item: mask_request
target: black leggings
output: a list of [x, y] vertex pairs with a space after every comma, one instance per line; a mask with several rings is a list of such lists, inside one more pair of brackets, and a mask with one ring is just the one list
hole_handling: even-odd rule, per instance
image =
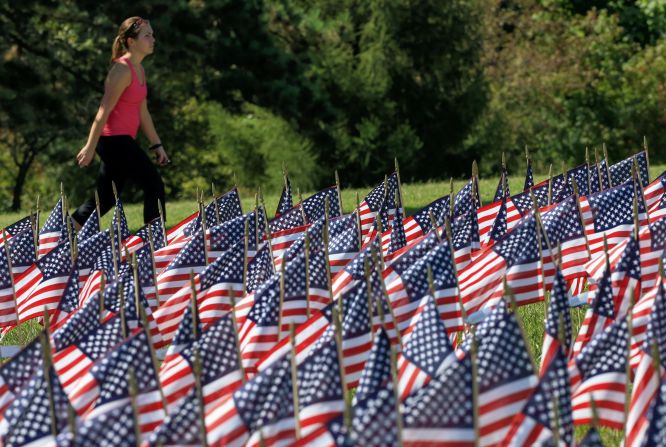
[[[118, 136], [104, 136], [100, 137], [96, 150], [101, 159], [99, 173], [96, 186], [100, 203], [100, 213], [103, 215], [113, 207], [115, 202], [112, 186], [112, 180], [115, 184], [119, 195], [123, 188], [127, 179], [131, 180], [143, 189], [144, 195], [144, 224], [159, 216], [158, 199], [163, 205], [164, 212], [164, 198], [165, 194], [164, 185], [160, 175], [155, 166], [146, 153], [139, 146], [135, 139], [128, 135], [120, 135]], [[94, 211], [96, 206], [94, 196], [80, 206], [72, 216], [81, 226]]]

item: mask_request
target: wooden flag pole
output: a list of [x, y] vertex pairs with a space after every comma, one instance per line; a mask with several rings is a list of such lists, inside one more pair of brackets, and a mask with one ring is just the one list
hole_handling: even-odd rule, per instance
[[295, 437], [297, 440], [301, 438], [300, 411], [298, 389], [297, 363], [296, 358], [296, 352], [295, 329], [293, 322], [289, 326], [289, 334], [291, 350], [291, 356], [290, 360], [291, 366], [291, 377], [293, 401], [294, 416], [295, 432]]
[[560, 435], [560, 420], [559, 422], [560, 414], [559, 403], [556, 396], [552, 396], [551, 401], [553, 408], [552, 414], [553, 422], [554, 427], [551, 427], [553, 435], [554, 445], [559, 447], [561, 438]]
[[259, 247], [259, 208], [259, 192], [255, 193], [255, 209], [254, 216], [255, 224], [254, 231], [255, 247]]
[[[644, 194], [644, 189], [646, 185], [643, 185], [640, 177], [639, 168], [637, 162], [635, 157], [632, 164], [632, 175], [634, 179], [634, 185], [635, 197], [639, 197], [647, 213], [648, 206], [647, 208], [647, 203]], [[635, 186], [638, 185], [638, 188]]]
[[[64, 216], [65, 221], [66, 221], [65, 225], [67, 233], [68, 240], [70, 248], [70, 254], [73, 265], [77, 258], [78, 254], [78, 250], [76, 238], [72, 233], [72, 227], [67, 219], [71, 219], [68, 214]], [[67, 197], [63, 195], [64, 204], [68, 204]]]
[[[586, 247], [587, 252], [590, 252], [588, 239], [586, 234], [585, 227], [586, 227], [584, 218], [581, 210], [579, 197], [580, 197], [577, 183], [575, 177], [572, 177], [572, 187], [574, 192], [575, 200], [577, 211], [581, 225], [583, 237], [585, 241]], [[588, 183], [589, 181], [589, 174], [588, 176]], [[591, 190], [591, 184], [590, 186], [590, 192]]]
[[608, 175], [609, 185], [612, 187], [617, 185], [613, 185], [612, 179], [610, 171], [610, 162], [607, 151], [605, 141], [602, 145], [603, 154], [606, 162], [605, 165], [606, 171], [607, 177]]
[[332, 312], [332, 318], [334, 326], [334, 331], [337, 351], [343, 400], [344, 401], [343, 422], [348, 431], [351, 431], [352, 423], [352, 413], [351, 396], [347, 389], [347, 385], [344, 358], [342, 330], [342, 326], [341, 322], [342, 316], [334, 306]]
[[598, 149], [596, 146], [594, 150], [595, 160], [595, 168], [597, 175], [599, 187], [599, 191], [601, 191], [604, 189], [603, 184], [602, 176], [600, 167], [599, 166], [599, 156]]
[[339, 203], [340, 211], [341, 214], [344, 214], [343, 209], [343, 205], [341, 193], [341, 186], [338, 171], [336, 170], [334, 171], [335, 177], [335, 181], [337, 190], [337, 194]]
[[299, 202], [298, 204], [304, 224], [307, 224], [308, 222], [303, 206], [302, 207], [303, 202], [303, 198], [301, 193], [300, 188], [297, 188], [297, 194]]
[[199, 210], [201, 218], [201, 224], [203, 236], [203, 244], [204, 260], [204, 264], [206, 267], [209, 263], [208, 254], [209, 252], [208, 247], [207, 226], [205, 209], [203, 203], [203, 193], [200, 201], [199, 199]]
[[[482, 207], [482, 201], [481, 201], [478, 182], [479, 182], [479, 174], [478, 165], [475, 159], [472, 165], [472, 176], [473, 178], [471, 191], [472, 197], [472, 201], [474, 204], [476, 198], [478, 198], [478, 207]], [[474, 206], [477, 206], [476, 202]]]
[[[306, 318], [309, 319], [311, 314], [310, 309], [310, 277], [309, 279], [310, 271], [309, 261], [310, 255], [310, 238], [307, 231], [305, 231], [304, 236], [304, 254], [305, 260], [304, 264], [305, 272], [305, 287], [306, 309]], [[283, 260], [283, 263], [286, 263], [286, 260]]]
[[[243, 269], [242, 279], [243, 281], [243, 295], [247, 295], [248, 268], [249, 266], [247, 253], [248, 255], [249, 231], [249, 220], [246, 218], [244, 221], [244, 246]], [[271, 262], [272, 260], [272, 254], [271, 252]]]
[[586, 145], [585, 152], [585, 162], [587, 167], [587, 171], [586, 175], [588, 186], [588, 194], [592, 194], [591, 174], [590, 173], [590, 162], [589, 149]]
[[280, 266], [279, 296], [278, 321], [278, 326], [277, 330], [278, 334], [278, 341], [282, 340], [281, 339], [282, 329], [283, 311], [285, 295], [285, 270], [286, 260], [283, 260]]
[[110, 231], [110, 237], [112, 257], [114, 272], [114, 277], [117, 281], [118, 277], [119, 269], [117, 251], [116, 247], [116, 243], [115, 232], [112, 224]]
[[198, 348], [194, 348], [194, 357], [193, 374], [195, 382], [195, 391], [199, 409], [199, 434], [203, 447], [207, 447], [208, 445], [206, 424], [205, 421], [205, 404], [204, 400], [202, 380], [201, 381], [202, 367], [200, 353]]
[[[272, 260], [273, 258], [272, 243], [271, 241], [272, 237], [270, 228], [267, 216], [266, 210], [266, 206], [264, 201], [263, 194], [261, 197], [261, 206], [265, 212], [262, 213], [263, 217], [264, 224], [266, 236], [266, 241], [270, 254]], [[258, 249], [258, 242], [257, 247]], [[257, 230], [258, 232], [258, 227]]]
[[400, 206], [403, 206], [403, 194], [400, 174], [398, 160], [396, 156], [394, 159], [396, 176], [397, 178], [397, 191], [396, 191], [399, 196]]
[[40, 196], [41, 195], [37, 194], [35, 215], [33, 223], [34, 227], [33, 235], [35, 250], [35, 259], [39, 259], [39, 242], [40, 220]]
[[548, 183], [548, 192], [547, 196], [548, 200], [547, 201], [548, 205], [552, 205], [552, 164], [549, 165], [549, 169], [548, 178], [549, 176]]
[[129, 396], [130, 404], [132, 409], [134, 426], [135, 437], [136, 443], [134, 444], [138, 447], [141, 445], [141, 433], [139, 419], [139, 414], [137, 402], [137, 396], [138, 392], [135, 372], [134, 368], [130, 365], [128, 372]]
[[[374, 325], [373, 320], [374, 316], [373, 303], [374, 305], [373, 295], [373, 291], [371, 281], [371, 273], [370, 268], [369, 261], [367, 257], [365, 257], [364, 262], [364, 272], [366, 284], [367, 301], [368, 313], [367, 313], [370, 330], [371, 342], [374, 343]], [[380, 320], [383, 327], [383, 308], [381, 317], [380, 315]]]
[[428, 213], [432, 228], [432, 231], [434, 231], [436, 237], [438, 242], [441, 243], [442, 239], [442, 238], [438, 230], [438, 228], [436, 220], [432, 211], [433, 210], [429, 210]]
[[103, 270], [101, 271], [100, 280], [99, 305], [99, 320], [101, 324], [104, 319], [105, 314], [104, 297], [104, 293], [106, 285], [106, 274]]
[[98, 223], [98, 231], [101, 227], [101, 215], [99, 198], [99, 194], [96, 188], [94, 193], [95, 201], [95, 209], [97, 217]]
[[455, 208], [455, 202], [454, 185], [454, 181], [452, 176], [450, 179], [450, 193], [449, 198], [450, 196], [449, 205], [449, 220], [453, 220]]
[[471, 340], [470, 358], [472, 382], [472, 398], [473, 418], [474, 440], [474, 446], [479, 447], [480, 433], [480, 427], [479, 420], [480, 416], [479, 407], [479, 395], [478, 372], [478, 340], [477, 342], [475, 327], [471, 327], [471, 332], [472, 342]]
[[152, 225], [150, 223], [148, 226], [148, 239], [150, 254], [150, 260], [152, 267], [152, 277], [156, 300], [159, 306], [162, 304], [160, 297], [159, 291], [157, 285], [157, 276], [154, 255], [155, 251], [154, 246], [154, 242], [152, 229]]
[[238, 332], [238, 327], [236, 311], [236, 306], [235, 297], [233, 292], [233, 288], [229, 285], [229, 294], [231, 306], [230, 314], [231, 314], [232, 323], [234, 335], [234, 343], [237, 357], [238, 365], [239, 369], [241, 373], [241, 380], [243, 384], [246, 383], [247, 379], [243, 363]]
[[644, 134], [643, 139], [643, 148], [646, 154], [646, 166], [648, 170], [648, 178], [649, 176], [649, 170], [650, 166], [649, 159], [649, 152], [647, 138]]
[[160, 221], [161, 229], [165, 247], [168, 243], [166, 229], [165, 225], [164, 212], [164, 205], [161, 200], [158, 199], [158, 208]]
[[401, 406], [398, 377], [397, 356], [394, 346], [391, 344], [389, 345], [390, 351], [390, 365], [392, 385], [394, 395], [397, 438], [397, 446], [402, 447], [403, 445], [403, 420], [400, 406]]
[[51, 371], [52, 364], [50, 343], [49, 326], [49, 316], [45, 305], [44, 310], [44, 331], [40, 332], [40, 341], [42, 350], [43, 362], [42, 362], [44, 377], [44, 381], [47, 392], [49, 404], [49, 412], [51, 435], [55, 438], [58, 433], [57, 420], [56, 415], [54, 398], [52, 386]]
[[509, 298], [510, 303], [510, 307], [513, 313], [516, 320], [517, 325], [520, 331], [522, 339], [526, 347], [526, 350], [532, 364], [534, 371], [539, 371], [539, 367], [536, 361], [533, 353], [527, 340], [523, 322], [519, 314], [518, 310], [518, 306], [516, 301], [515, 296], [508, 284], [505, 277], [504, 279], [504, 291], [505, 295]]
[[219, 225], [221, 222], [220, 212], [219, 205], [217, 198], [218, 198], [216, 192], [215, 185], [212, 181], [211, 186], [211, 187], [213, 202], [215, 210], [216, 220], [216, 225]]
[[625, 433], [629, 433], [631, 427], [628, 426], [628, 420], [630, 408], [632, 383], [631, 376], [632, 371], [631, 364], [631, 351], [633, 328], [632, 316], [634, 304], [634, 290], [630, 290], [630, 302], [626, 317], [627, 319], [627, 326], [628, 330], [627, 343], [626, 366], [625, 372], [626, 376], [625, 387], [624, 422]]
[[125, 307], [125, 303], [124, 288], [121, 282], [118, 282], [119, 292], [119, 313], [121, 324], [121, 331], [123, 339], [126, 340], [128, 337], [128, 330], [126, 318]]
[[322, 233], [323, 242], [323, 246], [325, 265], [327, 282], [327, 286], [330, 299], [333, 300], [332, 283], [332, 278], [329, 255], [329, 227], [330, 223], [329, 218], [329, 205], [328, 198], [325, 199], [324, 216], [324, 225]]
[[361, 221], [360, 216], [360, 205], [359, 194], [357, 190], [356, 195], [356, 217], [358, 228], [358, 234], [359, 250], [361, 250], [362, 246], [363, 238]]

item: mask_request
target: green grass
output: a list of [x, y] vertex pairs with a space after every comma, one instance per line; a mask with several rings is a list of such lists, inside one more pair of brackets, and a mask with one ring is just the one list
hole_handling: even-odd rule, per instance
[[[519, 308], [518, 314], [523, 326], [527, 343], [536, 364], [539, 365], [541, 345], [544, 333], [545, 303], [536, 303]], [[432, 201], [450, 192], [450, 185], [448, 181], [429, 182], [406, 184], [402, 185], [404, 207], [408, 216]], [[33, 322], [29, 322], [12, 331], [0, 341], [0, 345], [24, 345], [34, 337], [39, 330], [39, 325]], [[193, 201], [175, 201], [167, 203], [168, 222], [166, 226], [173, 225], [192, 213], [197, 209], [197, 204]], [[370, 188], [345, 189], [341, 192], [344, 212], [351, 212], [356, 205], [357, 192], [361, 199], [369, 192]], [[142, 226], [142, 204], [125, 204], [125, 211], [130, 228], [133, 232]], [[486, 204], [492, 200], [498, 179], [481, 179], [479, 186], [482, 202]], [[605, 445], [619, 445], [623, 435], [618, 431], [602, 428], [600, 432]], [[254, 193], [241, 189], [242, 208], [246, 211], [252, 209], [255, 205]], [[279, 199], [279, 194], [269, 194], [264, 197], [269, 215], [273, 214]], [[575, 334], [583, 320], [584, 308], [571, 310]], [[522, 190], [524, 177], [512, 175], [509, 179], [510, 190], [514, 192]], [[23, 214], [0, 214], [0, 228], [22, 218]], [[650, 178], [654, 179], [666, 169], [665, 164], [650, 167]], [[576, 435], [579, 440], [586, 433], [587, 427], [576, 427]], [[453, 189], [457, 192], [464, 184], [465, 180], [455, 180]], [[102, 219], [103, 226], [110, 226], [111, 212]], [[545, 179], [545, 175], [535, 178], [535, 184]], [[42, 223], [48, 217], [45, 212], [40, 219]], [[306, 197], [313, 192], [306, 192], [302, 197]]]

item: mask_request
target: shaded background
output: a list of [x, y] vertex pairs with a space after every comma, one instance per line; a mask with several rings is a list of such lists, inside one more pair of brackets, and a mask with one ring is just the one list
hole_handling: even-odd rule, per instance
[[150, 19], [157, 40], [155, 53], [144, 61], [149, 83], [149, 107], [173, 164], [163, 170], [169, 199], [192, 198], [197, 188], [207, 189], [214, 180], [219, 191], [236, 182], [243, 187], [277, 191], [282, 184], [281, 164], [286, 163], [294, 185], [309, 191], [333, 183], [333, 169], [339, 170], [343, 186], [367, 186], [391, 170], [395, 155], [400, 161], [403, 181], [439, 179], [469, 175], [471, 160], [478, 159], [482, 177], [497, 174], [502, 151], [513, 174], [524, 173], [524, 146], [529, 146], [538, 171], [555, 162], [555, 170], [583, 163], [585, 150], [606, 146], [613, 162], [639, 149], [644, 135], [649, 143], [651, 161], [665, 161], [666, 106], [666, 1], [394, 0], [175, 0], [98, 2], [85, 0], [47, 1], [11, 0], [0, 3], [0, 210], [28, 208], [39, 192], [43, 197], [57, 193], [61, 181], [74, 204], [92, 192], [97, 167], [80, 171], [74, 157], [84, 144], [100, 100], [116, 29], [127, 16], [138, 15]]

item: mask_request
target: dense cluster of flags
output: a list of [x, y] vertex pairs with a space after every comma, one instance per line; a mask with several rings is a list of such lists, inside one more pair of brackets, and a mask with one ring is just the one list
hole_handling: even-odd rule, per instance
[[[647, 150], [612, 165], [605, 159], [588, 162], [535, 185], [529, 160], [524, 189], [511, 196], [504, 162], [493, 203], [481, 204], [476, 170], [461, 190], [444, 196], [405, 218], [398, 168], [344, 215], [339, 183], [295, 203], [287, 175], [275, 217], [270, 218], [259, 194], [254, 210], [244, 211], [236, 188], [214, 199], [168, 231], [160, 217], [131, 235], [118, 198], [110, 228], [102, 229], [98, 211], [76, 232], [63, 195], [40, 229], [38, 211], [3, 229], [0, 244], [0, 327], [4, 332], [35, 318], [44, 326], [36, 338], [0, 367], [0, 439], [2, 445], [128, 445], [369, 446], [400, 445], [482, 446], [575, 445], [574, 425], [593, 424], [580, 446], [600, 445], [597, 426], [623, 430], [625, 446], [663, 444], [666, 421], [666, 383], [663, 366], [666, 352], [666, 293], [662, 269], [666, 237], [666, 173], [650, 181]], [[532, 358], [516, 307], [546, 300], [547, 309], [541, 358]], [[569, 308], [587, 305], [581, 329], [574, 331]]]

